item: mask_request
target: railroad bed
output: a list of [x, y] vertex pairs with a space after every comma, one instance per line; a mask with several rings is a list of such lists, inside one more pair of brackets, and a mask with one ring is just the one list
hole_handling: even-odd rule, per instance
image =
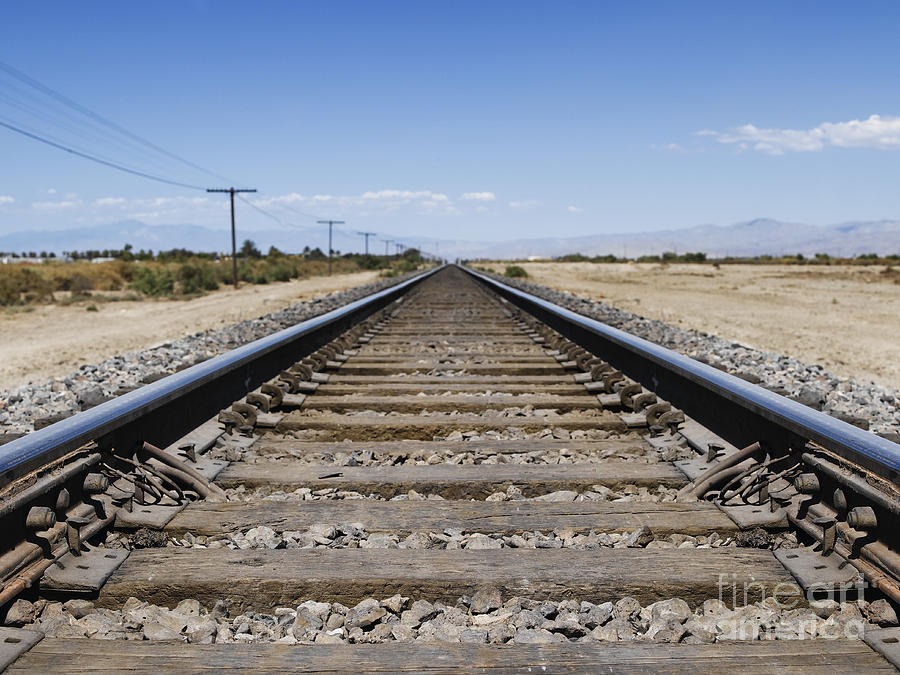
[[[104, 507], [118, 506], [113, 531], [83, 540], [89, 551], [72, 556], [9, 608], [6, 631], [16, 650], [9, 671], [347, 670], [414, 671], [489, 669], [712, 671], [734, 668], [804, 672], [828, 667], [869, 672], [894, 669], [882, 654], [893, 642], [892, 605], [878, 595], [858, 594], [860, 576], [855, 567], [823, 564], [821, 579], [798, 573], [798, 559], [812, 571], [823, 558], [811, 539], [763, 501], [733, 507], [684, 497], [715, 454], [737, 449], [639, 386], [621, 376], [585, 377], [599, 359], [554, 346], [553, 334], [460, 269], [443, 268], [330, 345], [165, 449], [196, 473], [189, 481], [154, 454], [157, 473], [129, 474], [129, 466], [104, 460]], [[808, 605], [803, 593], [817, 582], [839, 583], [844, 595]], [[91, 581], [78, 588], [79, 563]], [[622, 404], [643, 395], [641, 406]]]

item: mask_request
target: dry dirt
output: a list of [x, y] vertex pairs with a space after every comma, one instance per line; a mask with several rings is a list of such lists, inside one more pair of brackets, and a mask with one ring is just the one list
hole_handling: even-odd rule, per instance
[[[822, 365], [839, 375], [900, 387], [900, 285], [893, 283], [894, 277], [882, 274], [883, 267], [839, 266], [735, 265], [694, 265], [559, 263], [518, 263], [527, 270], [530, 281], [609, 303], [619, 308], [685, 328], [696, 329], [760, 349], [777, 352]], [[502, 274], [508, 262], [483, 265]]]
[[97, 312], [87, 311], [90, 301], [67, 306], [43, 305], [32, 308], [9, 310], [0, 315], [0, 389], [40, 379], [64, 375], [87, 363], [95, 363], [119, 354], [145, 349], [187, 335], [257, 317], [309, 299], [375, 281], [378, 273], [372, 271], [326, 277], [316, 277], [266, 285], [245, 285], [237, 290], [228, 289], [190, 300], [151, 300], [96, 303]]

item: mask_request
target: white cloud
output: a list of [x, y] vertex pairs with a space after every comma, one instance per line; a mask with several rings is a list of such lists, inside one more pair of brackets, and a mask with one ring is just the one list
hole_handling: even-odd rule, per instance
[[579, 207], [571, 205], [567, 207], [567, 211], [571, 213], [581, 213], [585, 210], [584, 209]]
[[403, 202], [416, 201], [449, 202], [449, 199], [445, 194], [428, 191], [419, 191], [393, 190], [392, 189], [377, 191], [368, 191], [362, 194], [361, 198], [367, 200], [405, 201]]
[[100, 206], [118, 206], [122, 205], [127, 204], [127, 200], [125, 198], [108, 197], [95, 200], [95, 205]]
[[313, 210], [327, 204], [329, 210], [334, 213], [352, 212], [360, 215], [370, 213], [369, 209], [394, 211], [406, 207], [416, 208], [429, 212], [440, 212], [450, 214], [459, 213], [446, 194], [427, 190], [414, 191], [408, 190], [385, 189], [376, 191], [367, 191], [357, 195], [334, 195], [320, 194], [309, 197], [296, 193], [274, 197], [263, 197], [253, 202], [260, 207], [286, 205], [304, 206]]
[[472, 201], [491, 202], [496, 200], [496, 196], [493, 192], [485, 191], [483, 192], [467, 192], [462, 195], [462, 200]]
[[15, 199], [11, 196], [4, 195], [0, 195], [0, 206], [7, 204], [11, 204], [11, 203], [15, 202]]
[[[329, 217], [352, 219], [369, 216], [378, 217], [397, 212], [453, 216], [461, 214], [447, 194], [428, 190], [400, 190], [389, 189], [363, 192], [349, 195], [284, 193], [280, 195], [254, 195], [246, 200], [287, 222], [297, 223], [298, 213], [316, 218]], [[180, 196], [133, 198], [111, 195], [100, 198], [82, 199], [76, 195], [63, 197], [57, 195], [56, 200], [45, 200], [30, 202], [30, 208], [46, 217], [64, 218], [69, 222], [77, 222], [77, 218], [86, 218], [88, 223], [126, 218], [145, 221], [149, 224], [186, 223], [207, 224], [222, 223], [229, 206], [227, 196]], [[256, 225], [273, 225], [261, 214], [238, 204], [243, 221]], [[5, 199], [0, 194], [0, 207], [10, 202], [12, 198]]]
[[307, 197], [298, 193], [289, 193], [289, 194], [273, 197], [269, 197], [258, 199], [256, 199], [254, 203], [261, 205], [284, 203], [290, 204], [307, 201]]
[[537, 206], [540, 202], [533, 199], [518, 201], [510, 201], [508, 205], [511, 208], [521, 210], [525, 210], [533, 208]]
[[54, 212], [68, 210], [82, 206], [83, 202], [80, 200], [64, 200], [66, 201], [52, 202], [33, 202], [31, 207], [39, 211]]
[[[651, 150], [660, 150], [680, 152], [686, 149], [684, 147], [676, 143], [668, 143], [661, 145], [655, 144], [651, 144], [650, 147]], [[699, 133], [703, 136], [703, 131]]]
[[713, 137], [719, 143], [737, 145], [739, 149], [751, 149], [774, 155], [781, 155], [788, 151], [805, 152], [820, 151], [827, 147], [886, 149], [900, 149], [900, 117], [872, 115], [868, 119], [833, 123], [827, 122], [806, 130], [770, 128], [759, 128], [751, 124], [744, 125], [725, 132], [710, 130], [700, 130], [696, 135]]
[[53, 188], [51, 188], [47, 190], [47, 194], [51, 195], [55, 195], [57, 192], [57, 190]]

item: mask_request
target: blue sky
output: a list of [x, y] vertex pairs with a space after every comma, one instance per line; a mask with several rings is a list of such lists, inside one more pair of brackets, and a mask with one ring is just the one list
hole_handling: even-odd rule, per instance
[[[347, 219], [346, 231], [367, 230], [413, 239], [418, 235], [482, 240], [669, 229], [711, 223], [725, 225], [762, 216], [817, 224], [900, 217], [900, 67], [895, 50], [900, 32], [900, 3], [530, 2], [194, 2], [7, 3], [0, 29], [0, 59], [51, 88], [196, 164], [261, 190], [254, 203], [281, 221], [310, 228], [314, 216]], [[152, 224], [190, 223], [226, 227], [224, 198], [141, 179], [90, 163], [0, 128], [0, 232], [81, 227], [133, 218]], [[169, 179], [205, 186], [224, 182], [189, 167], [83, 135], [76, 119], [64, 128], [41, 116], [41, 99], [24, 99], [21, 84], [0, 74], [0, 117]], [[239, 202], [239, 226], [248, 231], [276, 226], [275, 221]]]

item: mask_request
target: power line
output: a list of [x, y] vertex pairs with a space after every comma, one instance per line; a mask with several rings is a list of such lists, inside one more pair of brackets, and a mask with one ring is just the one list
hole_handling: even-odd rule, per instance
[[237, 195], [239, 199], [252, 208], [263, 215], [271, 219], [280, 224], [284, 225], [285, 223], [283, 220], [265, 210], [261, 207], [247, 199], [238, 195]]
[[190, 189], [201, 190], [206, 189], [202, 187], [160, 177], [134, 169], [129, 168], [117, 163], [105, 160], [87, 153], [79, 151], [25, 130], [0, 120], [0, 125], [10, 130], [40, 142], [64, 151], [89, 160], [127, 173], [149, 179], [159, 182]]
[[[125, 138], [113, 134], [90, 120], [74, 114], [69, 110], [40, 95], [40, 92], [21, 87], [15, 82], [3, 81], [4, 72], [0, 71], [0, 89], [7, 90], [0, 95], [4, 103], [48, 124], [81, 138], [108, 147], [119, 153], [137, 154], [140, 162], [147, 162], [156, 169], [141, 168], [152, 173], [166, 173], [176, 166], [175, 162], [160, 154], [151, 152], [144, 147]], [[7, 119], [11, 123], [27, 129], [27, 124]], [[49, 132], [40, 131], [35, 132], [46, 137], [54, 138]], [[73, 142], [55, 140], [76, 147]], [[89, 151], [89, 154], [99, 155], [101, 153]]]
[[22, 82], [40, 91], [58, 102], [135, 141], [153, 150], [195, 169], [229, 182], [236, 182], [231, 179], [201, 166], [163, 148], [80, 104], [0, 60], [0, 69]]
[[[31, 139], [76, 156], [119, 171], [169, 185], [203, 191], [203, 186], [163, 176], [174, 166], [171, 160], [235, 184], [239, 183], [170, 151], [127, 129], [121, 125], [75, 101], [4, 62], [0, 61], [0, 101], [25, 114], [44, 123], [39, 126], [50, 128], [56, 135], [21, 121], [0, 116], [0, 126]], [[334, 226], [345, 221], [327, 221], [285, 203], [273, 201], [275, 205], [321, 224], [329, 224], [329, 268], [331, 264], [334, 234], [353, 237]], [[238, 194], [238, 198], [263, 215], [283, 225], [318, 232], [321, 228], [305, 227], [280, 218]], [[256, 190], [232, 188], [216, 190], [230, 193], [233, 213], [233, 200], [236, 192], [256, 192]], [[73, 135], [89, 141], [88, 148], [69, 140]], [[98, 145], [114, 150], [105, 156], [91, 147]], [[158, 165], [162, 171], [133, 168], [137, 165]], [[376, 233], [365, 233], [365, 249], [368, 254], [368, 238]], [[116, 158], [126, 153], [126, 162]], [[237, 248], [233, 230], [233, 249]]]
[[235, 195], [243, 202], [266, 217], [276, 222], [281, 225], [295, 228], [312, 232], [324, 232], [324, 228], [318, 227], [312, 227], [301, 225], [285, 220], [270, 212], [249, 200], [238, 195]]
[[[40, 132], [26, 124], [21, 123], [4, 116], [0, 116], [0, 120], [7, 124], [22, 130], [71, 149], [114, 164], [122, 164], [111, 156], [88, 150], [74, 143], [68, 142], [59, 137], [49, 133]], [[140, 169], [136, 169], [155, 176], [157, 174], [148, 170]], [[77, 130], [73, 130], [75, 134], [84, 137], [84, 134], [79, 133]], [[35, 117], [44, 117], [40, 113], [36, 113]]]
[[318, 220], [320, 216], [317, 216], [307, 213], [289, 205], [279, 202], [276, 204], [281, 207], [313, 220]]
[[[26, 113], [32, 118], [39, 120], [68, 132], [80, 138], [94, 142], [100, 142], [105, 145], [110, 145], [109, 139], [97, 136], [91, 128], [81, 128], [73, 121], [54, 119], [55, 110], [50, 109], [49, 111], [40, 109], [13, 98], [4, 93], [0, 92], [0, 102]], [[64, 143], [58, 138], [47, 132], [43, 132], [42, 136]], [[29, 127], [24, 123], [15, 122], [18, 126], [28, 129]], [[7, 121], [16, 122], [7, 117]], [[91, 153], [100, 157], [100, 153]], [[70, 143], [73, 147], [77, 147], [74, 143]], [[160, 164], [153, 158], [156, 165]], [[116, 160], [105, 157], [110, 161]], [[168, 170], [168, 166], [163, 170]]]

